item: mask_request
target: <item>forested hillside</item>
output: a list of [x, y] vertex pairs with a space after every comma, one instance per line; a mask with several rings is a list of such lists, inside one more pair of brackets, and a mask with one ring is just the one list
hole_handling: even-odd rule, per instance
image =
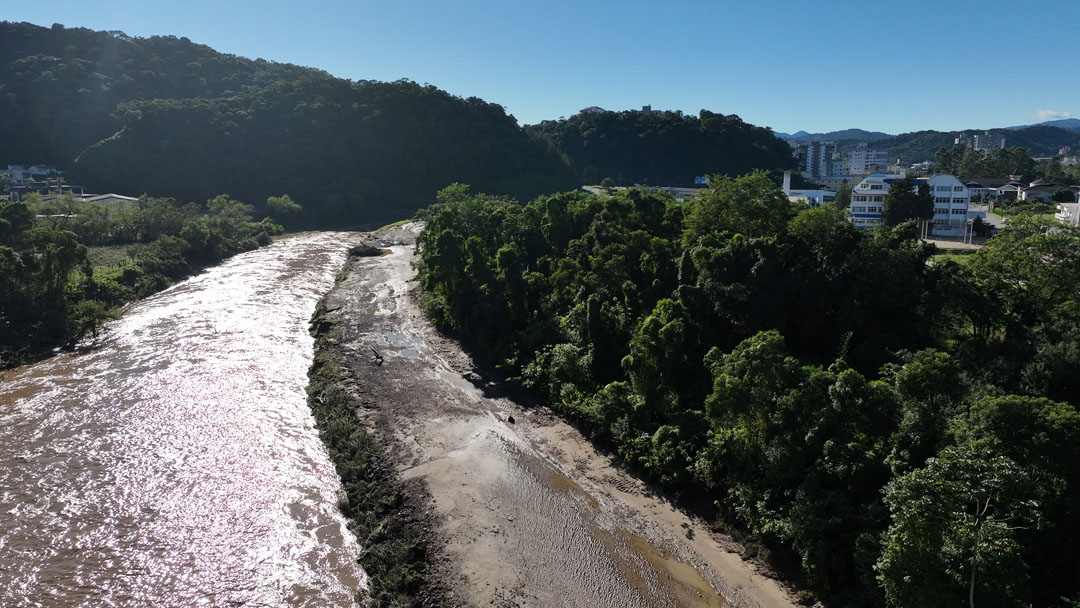
[[594, 185], [609, 176], [618, 185], [644, 184], [670, 186], [693, 186], [695, 177], [710, 174], [738, 175], [755, 169], [780, 170], [795, 167], [790, 147], [768, 129], [743, 122], [738, 116], [718, 114], [703, 109], [697, 117], [675, 112], [646, 113], [637, 111], [613, 112], [590, 107], [567, 119], [542, 122], [527, 129], [548, 138], [569, 157], [581, 180]]
[[490, 356], [503, 372], [539, 394], [673, 493], [715, 507], [708, 515], [722, 526], [752, 532], [767, 558], [837, 606], [961, 606], [973, 595], [978, 606], [1075, 606], [1080, 599], [1080, 559], [1072, 548], [1080, 536], [1080, 388], [1075, 371], [1080, 368], [1080, 228], [1045, 233], [1039, 221], [1018, 216], [965, 265], [929, 262], [934, 248], [917, 240], [914, 224], [858, 230], [836, 209], [793, 206], [762, 172], [735, 179], [718, 179], [687, 205], [639, 188], [606, 199], [575, 192], [542, 197], [524, 206], [455, 186], [440, 192], [440, 203], [422, 213], [429, 223], [420, 240], [425, 311], [435, 322]]
[[123, 101], [158, 99], [215, 98], [305, 77], [326, 76], [319, 70], [227, 55], [180, 37], [131, 38], [119, 32], [105, 33], [82, 28], [42, 27], [25, 23], [0, 22], [0, 147], [0, 162], [68, 164], [86, 147], [117, 132], [116, 106]]
[[308, 78], [222, 99], [164, 100], [123, 104], [119, 110], [123, 124], [118, 134], [90, 147], [77, 159], [78, 174], [108, 190], [121, 190], [134, 181], [142, 191], [170, 193], [177, 198], [199, 200], [221, 191], [239, 191], [249, 200], [262, 200], [284, 191], [329, 222], [377, 221], [405, 217], [430, 201], [430, 193], [458, 179], [474, 179], [493, 191], [524, 198], [577, 185], [562, 157], [548, 144], [525, 133], [500, 107], [475, 98], [459, 99], [433, 87], [403, 81], [351, 83], [333, 78]]
[[351, 82], [311, 69], [225, 55], [182, 38], [158, 37], [135, 39], [116, 33], [2, 22], [0, 36], [0, 162], [49, 163], [71, 169], [71, 177], [97, 190], [201, 200], [223, 192], [247, 201], [287, 192], [303, 204], [311, 220], [321, 222], [356, 222], [405, 217], [430, 200], [430, 193], [454, 180], [468, 180], [488, 190], [526, 198], [578, 185], [564, 158], [547, 143], [526, 133], [500, 106], [474, 98], [460, 99], [437, 89], [408, 82]]
[[[926, 161], [933, 161], [938, 150], [943, 148], [951, 149], [959, 131], [953, 132], [932, 131], [928, 130], [901, 134], [870, 142], [871, 148], [888, 150], [890, 162], [900, 159], [901, 164], [911, 164]], [[999, 144], [1002, 137], [1005, 137], [1007, 147], [1018, 147], [1026, 149], [1034, 156], [1055, 156], [1062, 145], [1067, 145], [1076, 149], [1080, 144], [1080, 133], [1057, 127], [1036, 125], [1015, 130], [1003, 129], [993, 129], [989, 131], [989, 141], [995, 145]], [[858, 142], [854, 140], [838, 142], [838, 147], [842, 150], [853, 149]], [[984, 130], [969, 130], [964, 132], [970, 134], [984, 134]]]

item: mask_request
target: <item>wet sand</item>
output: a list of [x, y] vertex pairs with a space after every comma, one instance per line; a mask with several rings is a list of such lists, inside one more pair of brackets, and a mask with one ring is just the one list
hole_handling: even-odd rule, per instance
[[481, 378], [471, 360], [456, 343], [440, 336], [423, 317], [416, 303], [412, 247], [419, 225], [408, 225], [376, 235], [376, 245], [385, 249], [382, 256], [351, 258], [344, 278], [324, 299], [324, 319], [334, 324], [336, 357], [347, 367], [346, 384], [361, 407], [362, 418], [388, 448], [400, 477], [423, 480], [431, 496], [431, 512], [449, 564], [442, 574], [453, 597], [469, 606], [664, 606], [710, 607], [725, 606], [793, 607], [787, 592], [726, 548], [733, 544], [673, 507], [592, 447], [587, 439], [544, 407], [524, 406], [505, 396], [505, 387]]

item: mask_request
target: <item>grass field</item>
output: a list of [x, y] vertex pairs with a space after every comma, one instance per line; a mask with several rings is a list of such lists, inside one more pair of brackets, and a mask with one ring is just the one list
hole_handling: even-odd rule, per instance
[[407, 223], [415, 221], [414, 217], [391, 223], [383, 226], [372, 232], [376, 232], [388, 229], [394, 227], [406, 224]]
[[110, 267], [123, 267], [127, 265], [129, 261], [126, 252], [129, 246], [123, 245], [117, 246], [110, 246], [88, 247], [88, 258], [93, 268], [96, 269]]
[[962, 265], [969, 263], [973, 257], [974, 251], [948, 251], [946, 252], [932, 256], [931, 261], [935, 263], [943, 263], [948, 261], [952, 261]]

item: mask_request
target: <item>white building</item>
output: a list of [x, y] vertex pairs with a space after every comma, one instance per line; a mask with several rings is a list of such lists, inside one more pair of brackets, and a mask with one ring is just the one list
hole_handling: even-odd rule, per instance
[[934, 214], [931, 225], [931, 234], [937, 236], [964, 236], [967, 228], [968, 215], [970, 202], [970, 194], [967, 187], [955, 176], [947, 174], [936, 174], [929, 178], [930, 193], [934, 198]]
[[845, 175], [840, 176], [819, 177], [812, 180], [816, 183], [821, 185], [828, 190], [837, 191], [843, 187], [857, 182], [858, 180]]
[[783, 186], [783, 190], [790, 201], [804, 203], [811, 207], [818, 207], [835, 199], [836, 192], [832, 191], [816, 189], [791, 189], [791, 171], [786, 171], [784, 175]]
[[849, 151], [845, 164], [847, 174], [852, 175], [865, 175], [875, 171], [883, 169], [887, 167], [889, 163], [887, 151], [883, 150], [870, 149], [866, 143], [859, 143], [855, 149]]
[[904, 176], [896, 174], [873, 173], [867, 176], [853, 187], [850, 206], [849, 204], [850, 218], [856, 227], [870, 227], [883, 222], [883, 202], [892, 182]]
[[[970, 200], [970, 196], [964, 183], [954, 176], [945, 174], [937, 174], [928, 179], [918, 178], [912, 180], [915, 187], [924, 182], [928, 182], [930, 193], [934, 200], [934, 213], [930, 225], [930, 234], [934, 236], [963, 236], [966, 232]], [[902, 179], [903, 175], [895, 174], [874, 173], [867, 176], [853, 188], [852, 199], [849, 209], [851, 221], [858, 227], [870, 227], [883, 222], [883, 205], [885, 197], [895, 181]]]

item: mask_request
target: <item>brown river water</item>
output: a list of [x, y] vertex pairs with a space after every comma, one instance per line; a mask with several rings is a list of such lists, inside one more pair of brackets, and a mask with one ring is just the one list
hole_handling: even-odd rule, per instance
[[313, 346], [307, 327], [318, 298], [333, 285], [335, 275], [356, 233], [304, 233], [279, 240], [269, 247], [236, 256], [219, 266], [132, 306], [121, 320], [111, 325], [95, 350], [64, 355], [6, 372], [0, 382], [0, 606], [350, 606], [367, 577], [355, 561], [359, 548], [336, 508], [340, 484], [318, 435], [304, 395]]

